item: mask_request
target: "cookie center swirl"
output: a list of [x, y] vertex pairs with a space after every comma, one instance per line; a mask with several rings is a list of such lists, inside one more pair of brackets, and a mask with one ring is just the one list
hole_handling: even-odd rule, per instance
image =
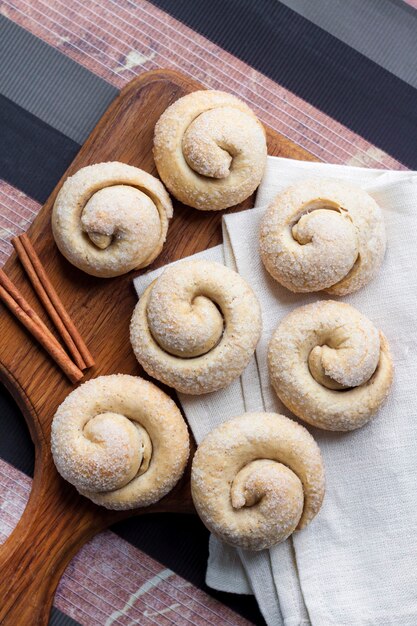
[[358, 257], [359, 247], [356, 229], [348, 213], [343, 208], [328, 200], [315, 199], [302, 207], [296, 219], [289, 223], [286, 238], [292, 238], [293, 243], [289, 249], [300, 268], [302, 276], [311, 275], [314, 267], [318, 276], [319, 286], [328, 286], [337, 284], [352, 270]]
[[98, 190], [90, 198], [85, 205], [81, 215], [81, 226], [91, 242], [99, 249], [105, 250], [116, 240], [132, 240], [136, 242], [137, 247], [146, 247], [145, 253], [157, 244], [160, 233], [160, 222], [158, 210], [151, 198], [135, 187], [124, 185], [112, 185]]
[[231, 487], [231, 501], [234, 509], [240, 509], [244, 507], [252, 507], [262, 503], [262, 507], [267, 509], [276, 504], [278, 498], [280, 501], [280, 522], [283, 534], [288, 535], [292, 533], [298, 525], [303, 511], [304, 501], [304, 495], [302, 483], [296, 474], [286, 466], [281, 463], [270, 460], [261, 459], [253, 461], [240, 470], [234, 480]]
[[378, 364], [380, 352], [380, 344], [379, 333], [372, 324], [362, 316], [360, 323], [349, 321], [339, 326], [332, 327], [328, 324], [314, 333], [312, 339], [318, 341], [320, 345], [315, 345], [308, 354], [308, 366], [311, 374], [318, 383], [330, 389], [339, 390], [360, 386], [367, 382], [375, 371]]
[[81, 468], [81, 482], [84, 488], [95, 491], [106, 491], [118, 489], [126, 485], [137, 476], [145, 472], [149, 465], [152, 453], [152, 446], [150, 438], [146, 430], [139, 424], [120, 414], [111, 412], [105, 412], [92, 417], [85, 425], [82, 432], [84, 440], [83, 444], [88, 448], [88, 453]]
[[224, 325], [223, 317], [220, 311], [210, 298], [204, 295], [200, 295], [197, 287], [190, 284], [184, 290], [172, 293], [167, 300], [166, 293], [157, 288], [157, 284], [153, 289], [147, 310], [148, 324], [153, 337], [160, 347], [170, 354], [184, 358], [191, 358], [205, 355], [218, 344], [222, 337]]
[[248, 127], [257, 129], [256, 122], [247, 114], [233, 107], [217, 107], [204, 112], [197, 116], [186, 129], [182, 141], [182, 151], [187, 163], [192, 170], [205, 177], [220, 179], [228, 178], [234, 168], [235, 160], [248, 153], [247, 137]]

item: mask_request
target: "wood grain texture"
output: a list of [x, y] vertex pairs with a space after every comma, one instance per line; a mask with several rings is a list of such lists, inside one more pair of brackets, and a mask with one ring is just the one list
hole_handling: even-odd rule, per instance
[[[159, 511], [193, 512], [189, 483], [189, 470], [174, 490], [154, 506], [127, 512], [113, 512], [97, 507], [81, 496], [56, 473], [50, 451], [50, 426], [55, 410], [73, 387], [44, 351], [39, 347], [5, 308], [0, 307], [0, 379], [10, 391], [24, 414], [35, 446], [36, 460], [32, 492], [26, 510], [11, 536], [0, 548], [0, 598], [0, 624], [22, 626], [47, 623], [55, 589], [66, 566], [81, 546], [96, 533], [118, 520], [133, 515]], [[155, 123], [167, 106], [186, 93], [201, 88], [198, 84], [176, 72], [161, 70], [142, 75], [127, 85], [105, 114], [42, 209], [28, 232], [52, 282], [95, 358], [96, 366], [87, 372], [84, 380], [101, 375], [120, 373], [144, 375], [129, 345], [129, 322], [136, 300], [132, 282], [134, 273], [111, 279], [102, 279], [88, 276], [68, 263], [57, 250], [51, 233], [50, 216], [55, 197], [65, 178], [84, 166], [103, 161], [118, 160], [141, 168], [156, 175], [152, 154], [152, 137]], [[222, 212], [200, 212], [174, 202], [174, 217], [170, 224], [167, 242], [162, 253], [151, 267], [157, 267], [220, 243], [221, 239], [220, 225]], [[267, 129], [269, 154], [309, 160], [314, 158], [287, 139]], [[12, 255], [4, 269], [45, 321], [45, 315], [37, 302], [16, 256]], [[231, 210], [249, 208], [254, 200], [250, 199]]]

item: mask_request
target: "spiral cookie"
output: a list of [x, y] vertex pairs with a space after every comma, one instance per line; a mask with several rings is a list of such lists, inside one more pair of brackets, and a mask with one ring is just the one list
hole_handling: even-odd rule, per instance
[[323, 290], [335, 295], [343, 295], [356, 291], [371, 281], [381, 266], [386, 246], [385, 228], [381, 210], [372, 197], [363, 190], [335, 180], [307, 180], [286, 189], [274, 199], [262, 219], [260, 233], [260, 248], [262, 261], [273, 278], [293, 292], [309, 292]]
[[189, 456], [189, 440], [187, 428], [179, 410], [173, 401], [153, 384], [140, 378], [127, 375], [110, 375], [90, 380], [73, 391], [59, 407], [53, 419], [51, 440], [53, 457], [59, 473], [77, 488], [80, 493], [96, 503], [110, 509], [128, 509], [146, 506], [158, 501], [171, 490], [183, 474]]
[[350, 305], [333, 301], [323, 301], [298, 308], [284, 318], [273, 335], [269, 346], [268, 357], [269, 368], [272, 384], [281, 401], [298, 417], [313, 425], [327, 430], [348, 431], [361, 427], [369, 421], [387, 398], [393, 378], [393, 366], [388, 344], [384, 335], [375, 328], [371, 321]]
[[253, 354], [261, 333], [261, 316], [259, 304], [251, 288], [237, 273], [218, 263], [199, 260], [192, 260], [168, 267], [158, 279], [152, 283], [144, 293], [136, 306], [131, 320], [130, 333], [132, 347], [139, 362], [150, 375], [181, 392], [198, 395], [224, 388], [240, 375]]
[[252, 550], [267, 549], [284, 540], [295, 530], [303, 529], [318, 514], [324, 495], [324, 469], [319, 449], [313, 438], [304, 427], [281, 415], [273, 413], [246, 413], [219, 426], [206, 437], [199, 446], [193, 460], [191, 482], [193, 500], [198, 513], [209, 530], [228, 544]]
[[220, 210], [237, 204], [250, 196], [260, 183], [266, 163], [267, 149], [264, 129], [250, 108], [236, 97], [220, 91], [197, 91], [179, 99], [165, 111], [156, 124], [154, 139], [154, 158], [160, 177], [173, 195], [182, 202], [197, 209], [204, 210]]
[[84, 167], [65, 181], [57, 197], [53, 208], [52, 219], [53, 234], [59, 250], [72, 264], [89, 274], [101, 277], [112, 277], [149, 265], [160, 253], [166, 238], [169, 220], [173, 212], [171, 201], [161, 182], [151, 175], [135, 167], [120, 162], [107, 162]]

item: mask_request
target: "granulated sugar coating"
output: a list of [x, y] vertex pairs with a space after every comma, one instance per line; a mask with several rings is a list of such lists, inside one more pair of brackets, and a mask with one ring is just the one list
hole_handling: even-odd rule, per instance
[[381, 266], [386, 248], [385, 228], [381, 209], [370, 195], [363, 190], [335, 180], [311, 179], [288, 188], [276, 196], [262, 218], [260, 233], [260, 250], [263, 263], [272, 277], [292, 292], [310, 292], [324, 290], [333, 295], [345, 295], [359, 289], [371, 281]]
[[102, 277], [118, 276], [132, 270], [147, 266], [158, 256], [161, 251], [166, 238], [169, 220], [173, 213], [171, 201], [168, 194], [160, 181], [144, 171], [129, 165], [117, 162], [107, 162], [84, 167], [65, 181], [55, 201], [52, 216], [52, 225], [54, 237], [60, 251], [72, 264], [89, 274]]
[[182, 475], [189, 456], [189, 439], [186, 425], [176, 404], [163, 392], [151, 383], [138, 377], [120, 374], [100, 377], [86, 382], [71, 393], [58, 408], [52, 423], [51, 443], [54, 460], [60, 474], [77, 488], [79, 492], [99, 504], [111, 509], [129, 509], [149, 505], [158, 501], [172, 489]]
[[298, 417], [315, 426], [328, 430], [349, 431], [363, 426], [378, 410], [388, 396], [393, 376], [393, 365], [387, 341], [382, 333], [377, 330], [371, 321], [349, 304], [333, 301], [321, 301], [295, 309], [281, 321], [269, 344], [268, 362], [272, 385], [282, 402]]
[[319, 511], [324, 495], [324, 469], [319, 449], [313, 438], [304, 427], [281, 415], [272, 413], [247, 413], [216, 427], [200, 444], [193, 460], [191, 480], [193, 501], [202, 520], [211, 532], [230, 545], [252, 550], [260, 550], [271, 547], [284, 540], [295, 530], [304, 528]]
[[130, 336], [133, 349], [139, 362], [150, 375], [183, 393], [198, 395], [224, 388], [240, 375], [254, 353], [261, 331], [261, 314], [259, 304], [251, 288], [239, 274], [219, 263], [195, 260], [182, 262], [166, 269], [161, 276], [148, 287], [135, 307], [130, 326]]
[[237, 204], [249, 197], [258, 186], [262, 178], [266, 163], [267, 149], [264, 128], [248, 106], [236, 97], [220, 91], [197, 91], [179, 99], [165, 111], [156, 124], [154, 139], [154, 158], [160, 177], [173, 195], [183, 203], [201, 210], [220, 210]]

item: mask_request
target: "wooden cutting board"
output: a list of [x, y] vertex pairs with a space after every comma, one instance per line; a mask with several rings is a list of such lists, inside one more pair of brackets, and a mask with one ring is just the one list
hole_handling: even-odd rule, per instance
[[[36, 460], [32, 490], [28, 504], [15, 530], [0, 548], [0, 624], [14, 626], [47, 624], [55, 589], [66, 566], [83, 544], [95, 534], [122, 518], [148, 512], [193, 512], [188, 471], [174, 490], [154, 506], [127, 512], [112, 512], [96, 506], [81, 496], [56, 473], [50, 451], [50, 425], [56, 409], [73, 387], [44, 351], [39, 347], [2, 305], [0, 311], [0, 379], [10, 391], [24, 414], [35, 446]], [[102, 118], [38, 215], [28, 232], [52, 282], [86, 341], [96, 361], [96, 366], [87, 372], [85, 379], [115, 373], [144, 375], [134, 357], [129, 342], [129, 322], [136, 300], [131, 274], [112, 279], [99, 279], [86, 275], [67, 262], [57, 250], [51, 233], [50, 216], [55, 197], [65, 178], [86, 165], [104, 161], [117, 160], [139, 167], [157, 176], [152, 156], [152, 140], [155, 123], [164, 110], [178, 98], [201, 87], [181, 74], [165, 69], [143, 74], [125, 87]], [[221, 243], [221, 212], [199, 212], [174, 201], [174, 217], [170, 224], [167, 241], [162, 253], [151, 268], [157, 267]], [[304, 160], [314, 160], [311, 155], [274, 131], [267, 129], [269, 154]], [[3, 268], [44, 320], [48, 322], [32, 291], [16, 256], [12, 255]], [[230, 211], [251, 207], [254, 202], [252, 197]]]

